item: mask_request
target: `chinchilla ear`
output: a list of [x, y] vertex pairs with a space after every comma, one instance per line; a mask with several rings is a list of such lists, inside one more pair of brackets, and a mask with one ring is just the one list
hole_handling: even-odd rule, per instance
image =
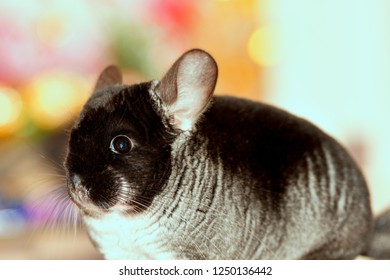
[[172, 117], [174, 126], [184, 131], [191, 130], [202, 113], [208, 104], [215, 88], [218, 72], [217, 64], [210, 54], [200, 49], [193, 49], [183, 54], [172, 66], [156, 87], [156, 91], [168, 109], [168, 114]]
[[110, 65], [105, 68], [99, 76], [94, 89], [94, 92], [112, 86], [116, 84], [122, 84], [122, 75], [118, 67], [113, 65]]

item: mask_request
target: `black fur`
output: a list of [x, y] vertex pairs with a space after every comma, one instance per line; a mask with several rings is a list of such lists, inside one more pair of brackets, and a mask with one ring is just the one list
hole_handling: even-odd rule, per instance
[[[173, 140], [174, 130], [170, 131], [165, 128], [159, 116], [152, 107], [152, 102], [148, 93], [149, 82], [127, 87], [115, 87], [108, 89], [104, 89], [94, 94], [85, 106], [77, 123], [71, 133], [69, 143], [69, 152], [66, 162], [66, 167], [69, 174], [78, 174], [82, 179], [82, 183], [90, 193], [90, 197], [93, 202], [103, 208], [109, 208], [117, 202], [118, 194], [117, 179], [110, 170], [115, 170], [127, 175], [127, 181], [132, 183], [132, 191], [135, 199], [146, 206], [150, 204], [155, 194], [159, 193], [164, 182], [170, 173], [170, 145]], [[124, 134], [130, 137], [135, 144], [130, 154], [124, 156], [113, 153], [109, 148], [112, 138], [120, 134]]]
[[236, 173], [238, 168], [242, 170], [249, 170], [251, 176], [261, 182], [265, 182], [269, 191], [279, 194], [284, 192], [286, 174], [290, 174], [295, 167], [300, 165], [306, 154], [318, 147], [324, 137], [323, 133], [306, 121], [298, 118], [284, 111], [271, 106], [256, 102], [232, 97], [216, 97], [210, 109], [204, 115], [204, 121], [199, 125], [198, 132], [209, 138], [208, 152], [211, 157], [221, 156], [225, 167]]
[[[85, 106], [70, 135], [68, 154], [65, 165], [68, 172], [70, 195], [82, 211], [84, 201], [94, 211], [103, 215], [99, 217], [83, 213], [93, 239], [107, 258], [158, 258], [163, 255], [172, 258], [279, 258], [336, 259], [353, 258], [367, 248], [372, 228], [372, 215], [367, 187], [361, 172], [347, 152], [333, 139], [311, 123], [282, 110], [268, 105], [232, 97], [212, 97], [217, 77], [217, 66], [211, 56], [200, 50], [192, 50], [181, 56], [160, 82], [150, 82], [129, 86], [123, 85], [120, 71], [112, 66], [107, 67], [99, 77], [95, 91]], [[110, 149], [111, 140], [118, 135], [126, 135], [134, 142], [131, 152], [124, 155], [117, 154]], [[153, 242], [140, 239], [151, 230], [140, 223], [133, 223], [135, 214], [146, 213], [141, 219], [149, 226], [151, 216], [158, 219]], [[193, 244], [204, 246], [208, 250], [202, 250]], [[128, 235], [122, 233], [122, 227], [126, 228]], [[119, 240], [111, 239], [111, 233]]]

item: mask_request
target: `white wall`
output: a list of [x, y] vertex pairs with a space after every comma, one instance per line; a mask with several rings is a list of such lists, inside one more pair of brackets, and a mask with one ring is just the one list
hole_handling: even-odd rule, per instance
[[271, 11], [271, 22], [278, 32], [279, 48], [277, 52], [280, 62], [274, 69], [272, 85], [268, 101], [299, 115], [309, 119], [347, 145], [354, 141], [360, 140], [366, 142], [367, 158], [364, 171], [372, 191], [373, 208], [376, 212], [390, 206], [390, 1], [386, 0], [269, 0]]

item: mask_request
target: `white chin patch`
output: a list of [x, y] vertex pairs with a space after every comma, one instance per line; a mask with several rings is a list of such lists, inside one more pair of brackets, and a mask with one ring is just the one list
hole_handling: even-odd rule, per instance
[[[159, 260], [168, 259], [176, 259], [174, 254], [161, 247], [162, 233], [158, 221], [149, 216], [144, 214], [133, 217], [120, 213], [122, 212], [112, 211], [98, 218], [84, 217], [84, 221], [89, 233], [90, 237], [98, 244], [98, 248], [106, 259], [155, 259]], [[115, 210], [120, 210], [120, 206], [115, 206]]]

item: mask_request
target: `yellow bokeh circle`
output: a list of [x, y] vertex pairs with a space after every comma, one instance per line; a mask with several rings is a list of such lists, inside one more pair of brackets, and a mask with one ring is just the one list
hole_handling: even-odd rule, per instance
[[278, 63], [277, 52], [277, 45], [275, 37], [276, 37], [275, 31], [273, 27], [267, 26], [261, 26], [254, 31], [251, 35], [248, 42], [248, 47], [247, 45], [249, 55], [254, 62], [260, 66], [267, 67], [273, 66]]
[[18, 131], [22, 125], [23, 121], [23, 106], [22, 99], [19, 92], [12, 88], [0, 85], [0, 137], [4, 137], [9, 136]]
[[81, 109], [86, 100], [90, 94], [89, 85], [86, 81], [78, 76], [70, 73], [61, 73], [51, 73], [43, 74], [35, 78], [23, 87], [23, 92], [25, 97], [29, 115], [34, 122], [42, 129], [51, 130], [62, 126], [69, 122]]

